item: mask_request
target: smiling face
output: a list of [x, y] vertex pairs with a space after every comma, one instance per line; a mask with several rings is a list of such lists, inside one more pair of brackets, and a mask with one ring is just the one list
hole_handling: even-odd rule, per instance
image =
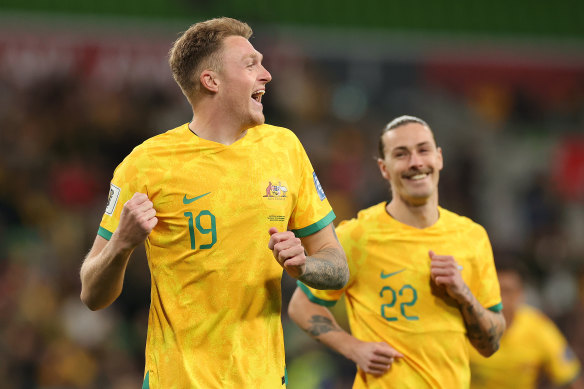
[[404, 124], [385, 132], [382, 136], [384, 158], [379, 158], [378, 163], [382, 176], [389, 181], [393, 195], [392, 202], [399, 202], [415, 206], [423, 205], [429, 202], [437, 204], [438, 195], [437, 190], [439, 178], [439, 173], [443, 166], [442, 154], [441, 149], [437, 147], [431, 130], [420, 123], [412, 122]]
[[222, 43], [220, 68], [217, 72], [216, 81], [218, 85], [217, 92], [218, 101], [225, 115], [229, 115], [240, 125], [243, 130], [258, 125], [263, 124], [265, 120], [261, 101], [266, 89], [266, 85], [271, 79], [271, 75], [262, 65], [262, 54], [258, 52], [246, 38], [239, 36], [228, 36]]

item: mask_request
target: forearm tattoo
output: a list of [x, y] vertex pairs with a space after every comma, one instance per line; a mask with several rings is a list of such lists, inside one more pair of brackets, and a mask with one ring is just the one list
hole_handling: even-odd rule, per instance
[[330, 332], [341, 331], [333, 322], [330, 318], [324, 316], [318, 315], [313, 315], [309, 320], [310, 326], [304, 330], [312, 337], [317, 337], [323, 334]]
[[348, 266], [342, 254], [336, 249], [332, 248], [328, 248], [319, 251], [318, 256], [307, 257], [306, 262], [306, 270], [304, 274], [297, 278], [305, 284], [316, 289], [340, 289], [345, 285], [349, 277], [349, 273]]
[[482, 351], [490, 355], [499, 349], [499, 342], [504, 330], [504, 320], [501, 314], [489, 311], [480, 305], [466, 284], [465, 286], [464, 293], [467, 298], [465, 303], [460, 306], [467, 330], [467, 335], [470, 341], [477, 350]]

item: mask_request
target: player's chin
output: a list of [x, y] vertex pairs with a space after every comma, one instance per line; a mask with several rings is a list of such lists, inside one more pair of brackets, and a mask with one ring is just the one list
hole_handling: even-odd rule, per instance
[[252, 113], [252, 120], [256, 125], [260, 125], [265, 123], [265, 116], [262, 108], [258, 109], [256, 106], [256, 108]]
[[258, 126], [261, 125], [265, 123], [265, 117], [262, 113], [261, 115], [258, 115], [258, 116], [254, 122], [254, 126]]

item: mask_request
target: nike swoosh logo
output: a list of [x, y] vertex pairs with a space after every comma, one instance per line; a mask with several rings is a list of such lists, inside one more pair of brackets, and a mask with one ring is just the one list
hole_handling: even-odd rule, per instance
[[385, 279], [395, 275], [402, 272], [406, 270], [405, 268], [391, 273], [385, 274], [384, 273], [382, 269], [380, 276], [383, 279]]
[[208, 193], [203, 194], [190, 199], [187, 198], [186, 193], [184, 196], [183, 200], [183, 204], [189, 204], [211, 193], [212, 192], [208, 192]]

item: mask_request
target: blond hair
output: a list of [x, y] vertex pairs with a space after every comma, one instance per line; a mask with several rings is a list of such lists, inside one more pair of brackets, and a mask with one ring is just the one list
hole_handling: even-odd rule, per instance
[[208, 69], [219, 71], [221, 67], [220, 49], [225, 38], [231, 36], [241, 36], [249, 40], [253, 32], [249, 25], [233, 18], [221, 17], [197, 23], [189, 27], [174, 43], [169, 54], [169, 63], [173, 77], [181, 89], [183, 93], [191, 103], [200, 91], [200, 85], [199, 76], [203, 70]]

